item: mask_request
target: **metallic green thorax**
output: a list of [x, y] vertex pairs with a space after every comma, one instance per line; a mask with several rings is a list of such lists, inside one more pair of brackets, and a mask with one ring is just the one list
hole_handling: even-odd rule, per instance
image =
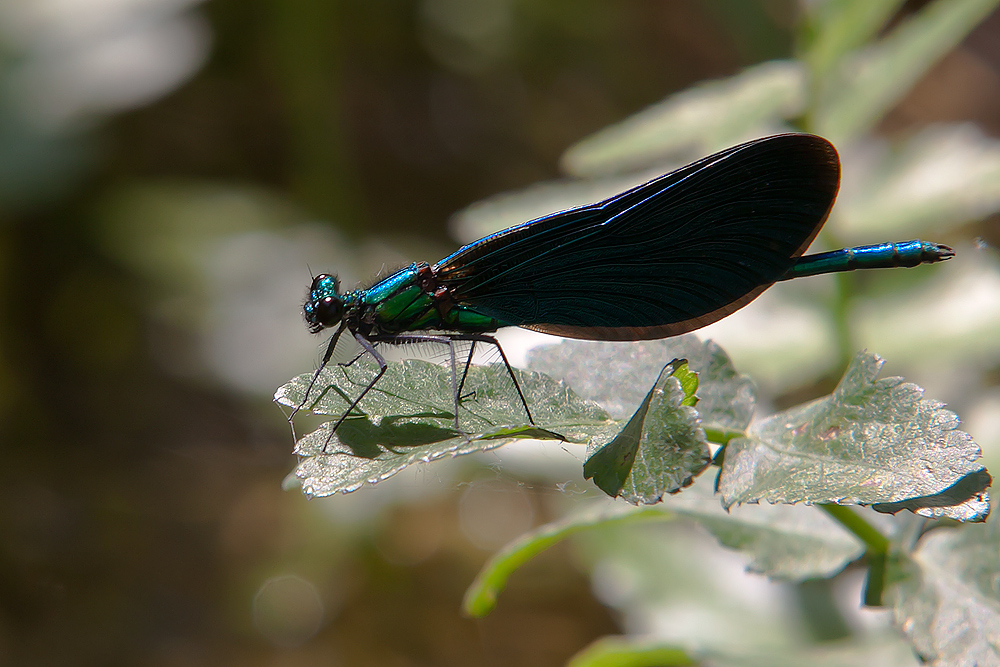
[[334, 276], [322, 275], [315, 277], [304, 307], [304, 314], [310, 329], [314, 332], [345, 322], [350, 330], [366, 336], [382, 334], [396, 334], [415, 331], [438, 330], [465, 333], [484, 333], [494, 331], [507, 323], [483, 315], [453, 302], [447, 288], [437, 284], [432, 267], [422, 261], [400, 270], [368, 289], [351, 291], [341, 296], [339, 292], [339, 282]]

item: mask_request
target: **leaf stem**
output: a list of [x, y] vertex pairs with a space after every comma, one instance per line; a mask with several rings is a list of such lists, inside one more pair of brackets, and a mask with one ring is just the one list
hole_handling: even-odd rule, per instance
[[864, 605], [872, 607], [878, 607], [883, 605], [882, 599], [886, 576], [886, 569], [890, 547], [890, 540], [854, 511], [851, 507], [833, 504], [820, 504], [821, 509], [862, 541], [866, 546], [866, 557], [868, 562], [869, 570], [864, 593]]
[[863, 601], [865, 606], [870, 607], [879, 607], [883, 606], [883, 595], [887, 574], [887, 568], [888, 554], [884, 552], [874, 552], [870, 550], [867, 553], [867, 558], [869, 570], [865, 586]]
[[857, 537], [864, 542], [869, 550], [888, 552], [890, 543], [888, 539], [858, 514], [850, 506], [823, 503], [818, 505], [835, 520]]

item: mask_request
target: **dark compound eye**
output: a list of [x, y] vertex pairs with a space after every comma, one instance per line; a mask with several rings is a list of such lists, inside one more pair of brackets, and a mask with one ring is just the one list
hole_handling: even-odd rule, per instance
[[316, 305], [316, 312], [318, 320], [327, 326], [338, 323], [342, 318], [344, 305], [342, 300], [334, 296], [328, 296], [320, 300]]
[[335, 326], [342, 321], [344, 310], [344, 303], [339, 293], [339, 280], [336, 276], [328, 274], [319, 274], [313, 278], [306, 301], [303, 307], [304, 315], [309, 330], [313, 333], [317, 333], [327, 327]]
[[316, 301], [307, 302], [304, 306], [305, 317], [309, 330], [315, 334], [325, 328], [339, 324], [343, 317], [344, 303], [340, 297], [335, 295], [330, 295]]

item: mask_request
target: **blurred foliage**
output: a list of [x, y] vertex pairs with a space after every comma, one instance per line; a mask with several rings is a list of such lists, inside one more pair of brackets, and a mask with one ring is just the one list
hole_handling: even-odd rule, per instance
[[[765, 400], [786, 406], [826, 392], [845, 356], [866, 343], [976, 422], [966, 427], [984, 444], [999, 444], [996, 327], [999, 310], [994, 250], [975, 251], [970, 241], [999, 242], [991, 191], [999, 101], [996, 13], [961, 41], [989, 8], [984, 2], [884, 3], [741, 1], [607, 3], [597, 0], [375, 0], [368, 2], [189, 0], [105, 3], [16, 0], [0, 8], [0, 664], [268, 664], [296, 661], [339, 664], [562, 664], [597, 637], [623, 630], [670, 638], [662, 629], [800, 645], [810, 640], [808, 614], [834, 595], [742, 576], [743, 562], [682, 522], [585, 538], [518, 571], [496, 612], [481, 622], [459, 617], [461, 595], [488, 553], [532, 526], [563, 516], [585, 483], [576, 458], [515, 449], [423, 477], [406, 475], [353, 496], [312, 503], [277, 486], [292, 465], [287, 427], [268, 399], [276, 383], [310, 367], [318, 353], [298, 314], [310, 270], [335, 268], [348, 285], [415, 258], [435, 259], [454, 247], [445, 223], [451, 213], [482, 197], [556, 177], [566, 147], [678, 91], [780, 57], [782, 68], [807, 66], [806, 111], [782, 102], [780, 118], [811, 130], [830, 109], [818, 100], [854, 86], [870, 93], [865, 63], [886, 63], [870, 75], [900, 79], [860, 111], [876, 133], [841, 138], [846, 182], [828, 244], [869, 234], [873, 219], [899, 233], [908, 217], [925, 235], [959, 246], [963, 261], [927, 277], [852, 278], [788, 287], [746, 318], [710, 332], [761, 385]], [[937, 31], [911, 27], [871, 54], [864, 46], [949, 5], [963, 7]], [[888, 664], [892, 649], [873, 633], [867, 664]], [[829, 91], [815, 86], [821, 68], [844, 79]], [[809, 660], [859, 654], [850, 650], [808, 649]], [[614, 183], [574, 183], [592, 192], [642, 176], [622, 172]], [[910, 54], [922, 63], [918, 73], [892, 68]], [[666, 163], [699, 156], [670, 150]], [[929, 351], [949, 367], [925, 366]], [[702, 138], [684, 150], [704, 151]]]

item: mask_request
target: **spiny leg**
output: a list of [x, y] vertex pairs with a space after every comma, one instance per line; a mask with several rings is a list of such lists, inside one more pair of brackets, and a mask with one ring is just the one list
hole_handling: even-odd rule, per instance
[[[347, 368], [353, 365], [363, 357], [367, 352], [366, 350], [362, 350], [362, 351], [349, 361], [345, 362], [338, 362], [338, 365], [342, 367]], [[373, 343], [373, 347], [377, 347], [377, 343]]]
[[[324, 453], [333, 434], [359, 404], [364, 397], [377, 383], [387, 370], [387, 363], [375, 348], [379, 344], [402, 345], [423, 342], [432, 342], [446, 344], [449, 348], [452, 382], [455, 425], [456, 431], [461, 432], [459, 417], [459, 396], [467, 377], [475, 347], [475, 343], [480, 342], [492, 345], [497, 349], [514, 386], [530, 423], [535, 424], [521, 388], [499, 341], [489, 335], [472, 334], [420, 335], [422, 334], [375, 335], [368, 338], [358, 333], [354, 333], [356, 339], [363, 349], [363, 353], [347, 364], [355, 363], [364, 353], [370, 354], [378, 363], [381, 369], [334, 425], [323, 448]], [[454, 344], [458, 340], [469, 341], [473, 344], [466, 362], [461, 381], [458, 380], [457, 361]], [[332, 341], [331, 346], [324, 357], [324, 366], [329, 360], [336, 341]]]
[[461, 381], [458, 386], [457, 396], [458, 394], [460, 399], [465, 399], [468, 395], [472, 395], [475, 392], [471, 392], [467, 395], [461, 395], [461, 392], [464, 387], [474, 354], [477, 340], [472, 340], [470, 350], [466, 362]]
[[[337, 362], [338, 365], [344, 368], [347, 368], [352, 366], [367, 354], [367, 350], [363, 349], [361, 351], [348, 361], [344, 362]], [[377, 347], [378, 343], [377, 342], [373, 342], [373, 347]], [[376, 337], [370, 337], [369, 341], [374, 341]]]
[[454, 343], [455, 337], [448, 335], [418, 334], [397, 334], [395, 335], [383, 335], [371, 337], [370, 341], [375, 344], [382, 343], [393, 345], [402, 345], [425, 342], [439, 343], [448, 346], [449, 350], [453, 397], [455, 430], [461, 432], [459, 420], [459, 386], [457, 376], [457, 364]]
[[331, 359], [339, 339], [346, 326], [346, 322], [342, 324], [331, 338], [320, 364], [312, 377], [301, 402], [293, 408], [292, 412], [288, 416], [288, 421], [292, 431], [293, 439], [295, 439], [295, 433], [293, 420], [298, 411], [302, 409], [307, 402], [310, 394], [321, 373]]
[[363, 347], [365, 351], [373, 357], [380, 366], [379, 372], [376, 375], [333, 426], [322, 450], [324, 454], [329, 443], [337, 429], [358, 405], [364, 397], [375, 385], [387, 370], [387, 364], [384, 358], [380, 355], [372, 344], [361, 333], [355, 333], [354, 335], [359, 344]]
[[[480, 342], [493, 345], [498, 350], [507, 372], [512, 381], [531, 424], [535, 424], [525, 398], [511, 366], [499, 342], [494, 337], [483, 334], [456, 334], [449, 336], [455, 340], [464, 340], [474, 342]], [[472, 356], [471, 352], [466, 367], [466, 375], [468, 372], [468, 367]], [[465, 379], [465, 375], [463, 375], [463, 386]]]

